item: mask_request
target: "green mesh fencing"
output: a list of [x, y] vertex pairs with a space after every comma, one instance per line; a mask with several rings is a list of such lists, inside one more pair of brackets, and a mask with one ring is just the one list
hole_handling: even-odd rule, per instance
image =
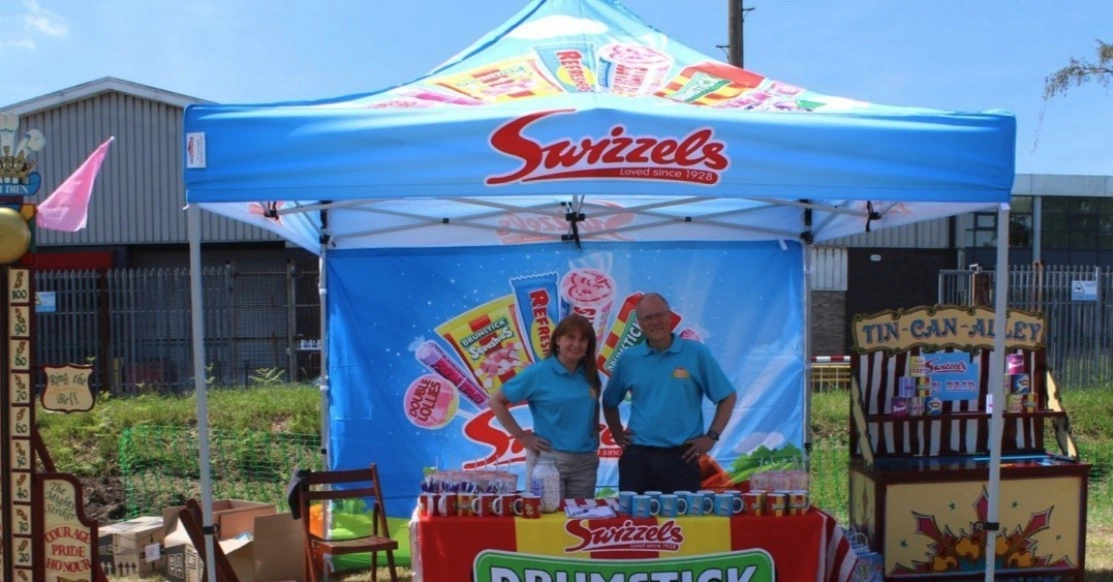
[[812, 505], [822, 509], [836, 518], [841, 524], [848, 525], [849, 482], [848, 478], [849, 458], [849, 438], [845, 437], [820, 439], [814, 442], [810, 456], [809, 479], [809, 492]]
[[[282, 510], [285, 506], [285, 488], [295, 468], [322, 469], [319, 435], [261, 432], [241, 432], [214, 430], [210, 432], [210, 451], [214, 497], [274, 503]], [[144, 515], [159, 515], [164, 507], [182, 504], [189, 497], [200, 498], [199, 465], [199, 445], [194, 427], [141, 427], [126, 429], [121, 437], [119, 451], [120, 466], [126, 495], [126, 514], [128, 518]], [[819, 439], [814, 443], [811, 456], [810, 481], [812, 504], [825, 510], [845, 523], [847, 518], [849, 445], [846, 438]]]
[[[210, 434], [210, 450], [211, 472], [214, 499], [237, 499], [273, 503], [282, 511], [286, 508], [285, 491], [288, 481], [296, 468], [322, 470], [320, 435], [212, 430]], [[127, 518], [145, 515], [161, 515], [163, 508], [183, 504], [188, 497], [200, 498], [199, 443], [195, 427], [161, 427], [144, 426], [126, 429], [120, 437], [119, 462], [126, 497], [125, 505]]]

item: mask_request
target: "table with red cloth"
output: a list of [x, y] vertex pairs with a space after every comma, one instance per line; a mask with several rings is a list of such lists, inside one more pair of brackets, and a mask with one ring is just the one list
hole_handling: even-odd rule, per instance
[[[644, 572], [665, 571], [672, 565], [692, 573], [674, 580], [719, 580], [713, 572], [701, 578], [701, 568], [755, 562], [763, 570], [770, 566], [779, 581], [847, 582], [851, 577], [857, 559], [835, 518], [813, 507], [803, 516], [711, 516], [640, 519], [623, 516], [590, 519], [566, 517], [563, 511], [532, 519], [517, 517], [450, 517], [413, 515], [410, 524], [414, 579], [429, 582], [541, 580], [585, 580], [600, 579], [586, 574], [577, 579], [576, 572], [602, 572], [605, 580], [672, 580], [666, 573], [653, 577]], [[513, 576], [516, 567], [535, 567], [534, 574]], [[630, 577], [611, 578], [614, 573], [630, 570]], [[537, 571], [563, 574], [537, 575]], [[731, 579], [725, 572], [720, 580]]]

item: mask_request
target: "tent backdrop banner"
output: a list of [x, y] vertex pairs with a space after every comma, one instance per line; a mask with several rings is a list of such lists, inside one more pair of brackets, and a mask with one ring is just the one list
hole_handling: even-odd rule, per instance
[[[519, 474], [519, 487], [524, 486], [524, 453], [495, 420], [487, 404], [488, 394], [546, 352], [552, 329], [565, 312], [578, 312], [594, 320], [601, 347], [598, 360], [604, 380], [621, 350], [642, 340], [632, 306], [641, 292], [659, 292], [671, 301], [675, 333], [707, 344], [740, 394], [733, 419], [704, 467], [704, 480], [741, 482], [757, 467], [783, 467], [800, 459], [803, 443], [804, 370], [803, 345], [803, 249], [798, 243], [618, 243], [585, 246], [582, 251], [568, 245], [442, 249], [372, 249], [331, 252], [327, 260], [330, 394], [330, 449], [335, 467], [350, 468], [377, 462], [389, 497], [392, 516], [408, 516], [425, 468], [509, 470]], [[616, 488], [618, 448], [604, 429], [598, 486]], [[512, 408], [523, 429], [533, 426], [525, 405]], [[715, 406], [705, 401], [705, 422], [709, 422]], [[625, 420], [628, 405], [619, 407]]]

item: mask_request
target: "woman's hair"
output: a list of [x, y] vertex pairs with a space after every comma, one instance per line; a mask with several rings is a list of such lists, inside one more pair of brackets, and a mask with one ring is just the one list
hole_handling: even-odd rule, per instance
[[558, 339], [573, 332], [577, 332], [588, 340], [588, 345], [584, 356], [580, 361], [587, 380], [591, 387], [598, 390], [602, 387], [596, 364], [596, 333], [588, 319], [578, 314], [571, 314], [562, 319], [558, 324], [553, 332], [550, 343], [550, 357], [557, 357], [559, 349]]

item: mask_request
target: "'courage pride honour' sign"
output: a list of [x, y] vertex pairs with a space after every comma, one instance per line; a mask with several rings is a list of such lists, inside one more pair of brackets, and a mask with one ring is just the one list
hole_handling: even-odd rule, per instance
[[[996, 335], [994, 327], [995, 311], [987, 307], [923, 306], [905, 310], [893, 310], [870, 314], [855, 314], [852, 325], [853, 352], [866, 353], [882, 350], [896, 352], [922, 347], [935, 351], [952, 348], [968, 351], [993, 348]], [[1005, 331], [1006, 349], [1043, 349], [1046, 339], [1046, 320], [1041, 314], [1011, 309], [1007, 313]]]

